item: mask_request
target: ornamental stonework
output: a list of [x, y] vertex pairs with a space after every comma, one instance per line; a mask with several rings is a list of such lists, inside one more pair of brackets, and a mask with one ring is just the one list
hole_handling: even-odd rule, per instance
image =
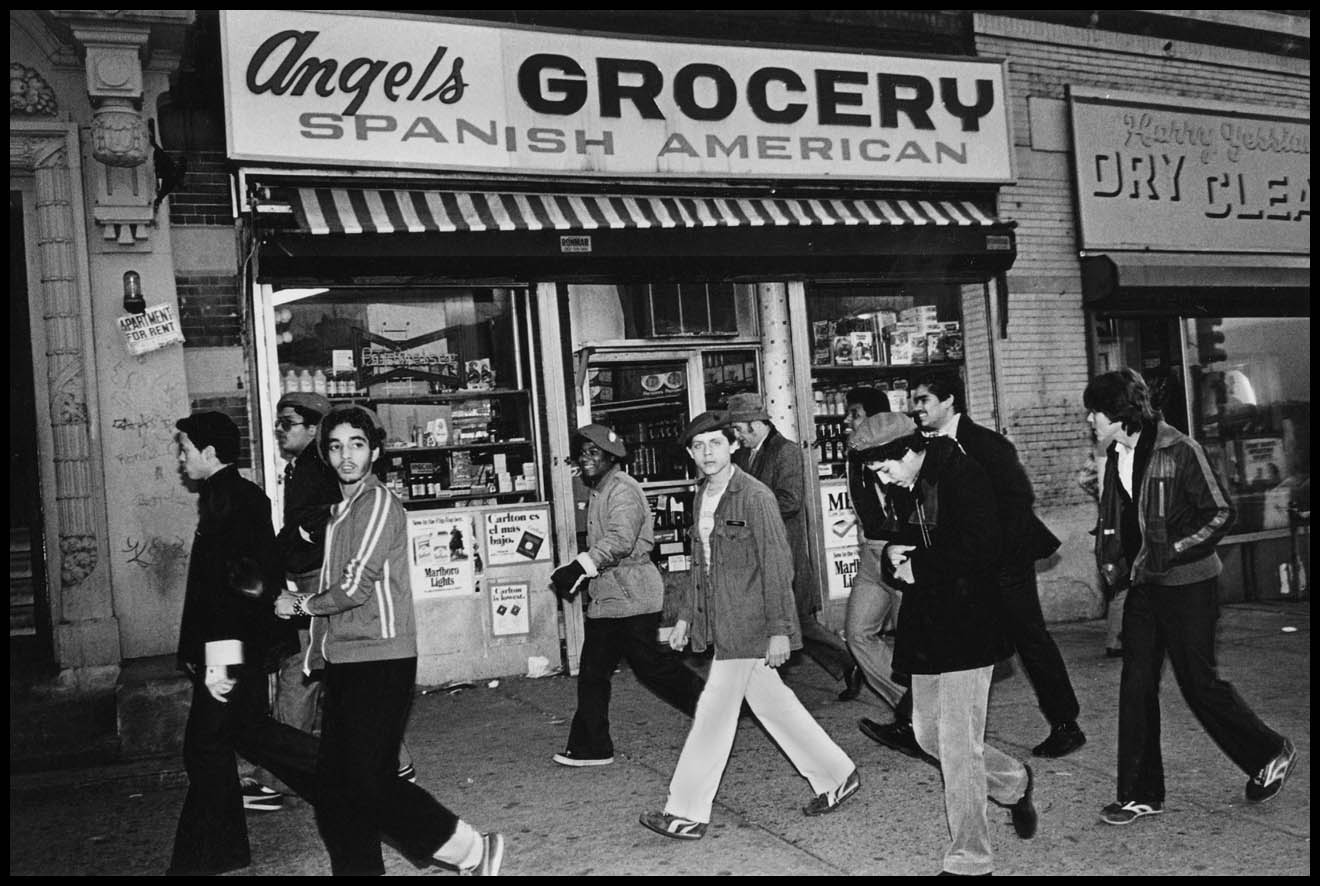
[[53, 90], [40, 74], [34, 70], [18, 63], [10, 62], [10, 116], [29, 117], [54, 117], [58, 111], [57, 101]]

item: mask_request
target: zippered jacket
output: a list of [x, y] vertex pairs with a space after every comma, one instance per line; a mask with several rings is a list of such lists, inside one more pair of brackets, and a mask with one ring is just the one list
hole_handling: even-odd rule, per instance
[[416, 634], [407, 549], [406, 512], [399, 499], [370, 473], [352, 497], [334, 506], [326, 528], [325, 553], [320, 580], [320, 591], [303, 604], [311, 616], [311, 638], [303, 670], [309, 674], [326, 662], [334, 664], [408, 658], [417, 656]]
[[1142, 541], [1133, 562], [1129, 564], [1123, 554], [1121, 539], [1121, 500], [1116, 443], [1109, 446], [1102, 480], [1095, 550], [1099, 569], [1112, 594], [1140, 583], [1173, 586], [1191, 584], [1219, 576], [1223, 567], [1215, 547], [1231, 526], [1236, 513], [1200, 444], [1163, 421], [1156, 423], [1154, 444], [1142, 476], [1133, 480], [1138, 490], [1138, 522]]
[[[705, 550], [696, 524], [689, 530], [693, 553], [691, 579], [680, 602], [678, 617], [688, 623], [692, 651], [701, 652], [712, 645], [717, 659], [764, 658], [770, 636], [787, 635], [792, 649], [801, 649], [801, 632], [792, 591], [793, 570], [792, 557], [774, 493], [764, 484], [735, 466], [727, 488], [716, 506], [709, 551]], [[702, 479], [692, 513], [698, 516], [710, 481]]]
[[586, 549], [578, 558], [591, 578], [587, 616], [591, 618], [619, 618], [662, 611], [664, 596], [663, 578], [650, 556], [655, 544], [651, 513], [644, 492], [636, 479], [615, 466], [606, 473], [591, 490], [588, 504]]

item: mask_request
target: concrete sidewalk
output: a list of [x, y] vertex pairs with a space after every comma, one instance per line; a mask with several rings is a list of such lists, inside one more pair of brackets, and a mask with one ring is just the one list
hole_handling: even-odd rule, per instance
[[[891, 718], [870, 694], [852, 703], [836, 701], [837, 684], [809, 661], [785, 673], [789, 684], [860, 767], [862, 791], [835, 814], [806, 819], [799, 809], [811, 796], [807, 785], [754, 722], [742, 723], [706, 838], [691, 844], [668, 840], [639, 826], [638, 813], [661, 807], [689, 721], [648, 694], [625, 669], [615, 677], [611, 722], [618, 756], [613, 766], [575, 770], [556, 766], [549, 757], [562, 749], [574, 707], [575, 681], [568, 677], [514, 678], [451, 693], [440, 691], [418, 696], [407, 737], [423, 786], [479, 829], [499, 829], [507, 836], [505, 875], [927, 875], [937, 873], [947, 836], [938, 771], [925, 764], [886, 750], [857, 732], [858, 717]], [[1259, 807], [1243, 802], [1244, 777], [1205, 735], [1186, 707], [1167, 668], [1163, 694], [1163, 745], [1168, 793], [1165, 815], [1117, 828], [1099, 823], [1098, 810], [1113, 799], [1119, 662], [1103, 656], [1104, 628], [1100, 621], [1053, 626], [1081, 702], [1087, 746], [1061, 760], [1033, 760], [1041, 828], [1035, 840], [1021, 841], [1013, 833], [1006, 810], [990, 807], [998, 875], [1310, 875], [1310, 627], [1308, 602], [1240, 604], [1224, 607], [1218, 647], [1221, 673], [1272, 728], [1292, 738], [1299, 751], [1299, 769], [1278, 799]], [[10, 875], [152, 875], [164, 872], [186, 783], [178, 758], [115, 766], [11, 775]], [[249, 813], [254, 865], [237, 875], [329, 874], [329, 866], [309, 805], [298, 802], [277, 813]], [[1021, 672], [994, 684], [987, 740], [1024, 760], [1048, 731]], [[389, 874], [450, 873], [436, 868], [422, 871], [387, 847]]]

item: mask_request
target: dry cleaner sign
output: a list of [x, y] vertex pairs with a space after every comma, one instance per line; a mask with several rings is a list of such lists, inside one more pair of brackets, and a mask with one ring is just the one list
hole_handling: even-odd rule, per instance
[[221, 15], [229, 156], [235, 159], [338, 165], [606, 175], [821, 177], [917, 181], [1006, 182], [1013, 178], [1003, 62], [967, 58], [921, 58], [640, 40], [478, 25], [448, 20], [284, 11], [223, 11]]

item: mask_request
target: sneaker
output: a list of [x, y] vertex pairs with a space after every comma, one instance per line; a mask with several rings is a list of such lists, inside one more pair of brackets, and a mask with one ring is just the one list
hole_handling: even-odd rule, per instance
[[558, 764], [569, 767], [589, 767], [610, 765], [615, 761], [613, 756], [596, 757], [576, 754], [569, 749], [552, 757], [553, 761]]
[[1271, 799], [1279, 793], [1294, 769], [1297, 753], [1291, 741], [1285, 738], [1283, 746], [1279, 753], [1254, 776], [1248, 782], [1245, 789], [1246, 800], [1255, 804]]
[[414, 764], [410, 764], [399, 769], [397, 773], [397, 778], [402, 781], [416, 784], [417, 780], [417, 776]]
[[937, 759], [924, 751], [917, 741], [910, 721], [895, 721], [889, 724], [881, 724], [863, 717], [859, 722], [859, 729], [864, 735], [885, 746], [911, 757], [922, 760], [935, 766], [939, 765]]
[[244, 809], [251, 811], [278, 811], [283, 808], [284, 800], [284, 795], [250, 778], [244, 778], [240, 783]]
[[496, 831], [479, 835], [482, 842], [482, 855], [479, 861], [472, 867], [458, 870], [459, 875], [468, 876], [498, 876], [502, 865], [504, 850], [504, 836]]
[[1160, 814], [1164, 811], [1161, 803], [1141, 803], [1133, 801], [1122, 803], [1116, 802], [1110, 804], [1103, 808], [1101, 818], [1103, 822], [1113, 825], [1125, 825], [1143, 816]]
[[1086, 736], [1074, 720], [1053, 725], [1049, 736], [1032, 750], [1033, 756], [1052, 758], [1062, 757], [1082, 747], [1086, 742]]
[[802, 809], [806, 816], [815, 816], [834, 811], [840, 805], [860, 789], [860, 779], [858, 771], [854, 769], [840, 786], [816, 796]]
[[703, 837], [708, 823], [701, 822], [662, 812], [645, 812], [639, 818], [639, 822], [644, 826], [656, 832], [678, 840], [697, 840]]
[[1013, 826], [1017, 835], [1023, 839], [1031, 839], [1036, 834], [1038, 823], [1038, 814], [1033, 802], [1034, 775], [1031, 767], [1024, 764], [1027, 777], [1027, 783], [1023, 796], [1009, 807]]

